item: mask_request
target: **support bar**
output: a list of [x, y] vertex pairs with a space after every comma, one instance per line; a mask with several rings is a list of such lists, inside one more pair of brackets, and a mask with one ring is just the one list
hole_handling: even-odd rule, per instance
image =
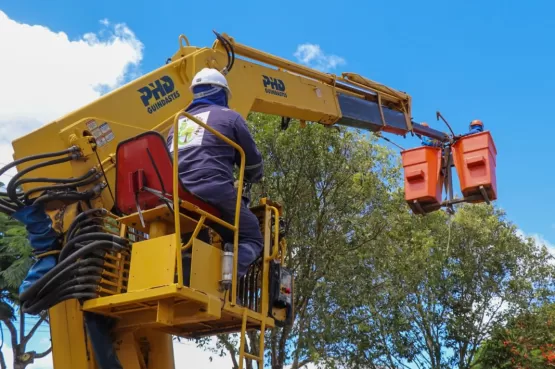
[[446, 133], [427, 127], [422, 125], [418, 123], [413, 122], [412, 124], [414, 133], [444, 142], [448, 142], [450, 141], [450, 137]]

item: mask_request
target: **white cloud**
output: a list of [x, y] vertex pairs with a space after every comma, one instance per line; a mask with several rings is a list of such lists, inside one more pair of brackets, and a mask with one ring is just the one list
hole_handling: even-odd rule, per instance
[[134, 76], [143, 56], [143, 45], [125, 24], [112, 24], [106, 19], [100, 20], [102, 28], [97, 34], [90, 32], [72, 40], [63, 32], [55, 32], [43, 26], [20, 23], [9, 18], [4, 12], [0, 11], [0, 34], [10, 37], [0, 37], [0, 77], [2, 84], [0, 91], [0, 99], [2, 107], [0, 111], [0, 164], [12, 161], [11, 141], [32, 130], [95, 100], [104, 92], [122, 85], [130, 75]]
[[516, 232], [518, 236], [524, 239], [528, 237], [529, 237], [533, 239], [537, 245], [544, 246], [548, 249], [549, 252], [555, 256], [555, 244], [546, 239], [543, 235], [535, 233], [530, 234], [526, 234], [526, 233], [519, 229]]
[[326, 54], [319, 45], [315, 44], [306, 43], [304, 44], [298, 45], [297, 49], [294, 55], [299, 62], [313, 68], [326, 72], [346, 63], [345, 59], [339, 56]]

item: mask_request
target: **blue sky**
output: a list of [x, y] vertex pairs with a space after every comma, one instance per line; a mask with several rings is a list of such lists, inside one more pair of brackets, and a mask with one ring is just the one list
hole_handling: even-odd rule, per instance
[[[330, 67], [331, 72], [355, 72], [408, 93], [413, 97], [413, 118], [443, 128], [435, 119], [435, 111], [439, 109], [458, 132], [466, 131], [469, 120], [480, 118], [492, 132], [497, 148], [498, 203], [524, 233], [555, 244], [555, 218], [553, 212], [552, 184], [555, 177], [552, 160], [552, 100], [555, 96], [555, 52], [553, 47], [555, 3], [544, 1], [522, 1], [502, 0], [453, 2], [375, 1], [283, 1], [279, 3], [245, 0], [235, 5], [230, 1], [162, 1], [154, 2], [122, 1], [2, 0], [0, 9], [13, 23], [8, 37], [0, 33], [0, 77], [4, 85], [0, 98], [5, 104], [0, 110], [0, 145], [7, 145], [11, 139], [96, 97], [95, 92], [88, 87], [96, 78], [105, 85], [116, 87], [130, 64], [135, 72], [144, 73], [161, 66], [176, 50], [178, 35], [184, 33], [195, 46], [210, 46], [214, 39], [212, 29], [232, 35], [237, 41], [273, 54], [293, 60], [300, 46], [304, 45], [306, 61], [314, 65]], [[31, 113], [20, 109], [34, 110], [34, 104], [58, 85], [62, 86], [56, 102]], [[23, 24], [43, 26], [32, 38], [20, 36], [27, 32]], [[390, 137], [404, 147], [417, 146], [417, 141]], [[89, 46], [78, 44], [87, 33], [95, 33], [97, 38], [86, 37]], [[63, 70], [56, 70], [56, 57], [67, 62]], [[133, 35], [114, 28], [114, 24], [124, 24]], [[13, 64], [3, 65], [11, 54], [18, 55]], [[59, 32], [66, 33], [68, 40], [63, 40]], [[41, 72], [34, 77], [28, 75], [36, 70]], [[86, 52], [88, 62], [79, 59]], [[24, 108], [16, 108], [21, 100]], [[76, 76], [84, 77], [81, 83]]]

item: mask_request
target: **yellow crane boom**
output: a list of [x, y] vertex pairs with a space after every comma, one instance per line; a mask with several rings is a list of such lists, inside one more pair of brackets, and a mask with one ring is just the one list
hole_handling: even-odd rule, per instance
[[[224, 34], [211, 48], [190, 46], [186, 38], [181, 35], [179, 49], [167, 64], [105, 95], [92, 103], [13, 141], [14, 159], [35, 154], [38, 150], [42, 152], [63, 150], [85, 137], [97, 135], [101, 140], [97, 143], [100, 160], [106, 160], [113, 153], [118, 142], [148, 130], [155, 130], [165, 134], [174, 114], [185, 108], [192, 98], [189, 85], [193, 76], [203, 67], [225, 68], [229, 57], [221, 40], [226, 40], [233, 49], [234, 55], [245, 59], [234, 59], [232, 67], [226, 77], [235, 98], [230, 99], [230, 107], [245, 117], [252, 111], [328, 125], [337, 124], [356, 127], [372, 131], [382, 131], [403, 135], [414, 130], [411, 120], [411, 99], [409, 95], [372, 81], [355, 73], [345, 73], [340, 77], [315, 70], [240, 44]], [[447, 139], [446, 134], [418, 125], [417, 133], [440, 139]], [[68, 164], [64, 164], [63, 176], [80, 175]], [[47, 169], [39, 169], [36, 173], [46, 173]], [[113, 176], [108, 173], [108, 181], [112, 181]], [[24, 164], [17, 169], [25, 169]], [[23, 185], [27, 189], [33, 185]]]

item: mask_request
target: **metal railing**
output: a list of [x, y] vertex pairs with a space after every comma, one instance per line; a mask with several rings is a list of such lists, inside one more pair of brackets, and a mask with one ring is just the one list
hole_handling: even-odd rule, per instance
[[[205, 219], [209, 219], [233, 231], [234, 235], [233, 248], [234, 246], [232, 285], [232, 296], [231, 305], [235, 306], [237, 297], [237, 281], [239, 222], [243, 186], [245, 162], [245, 154], [243, 149], [236, 143], [189, 113], [183, 111], [174, 115], [173, 124], [174, 133], [173, 138], [173, 199], [176, 245], [181, 245], [180, 214], [178, 210], [180, 208], [179, 189], [178, 162], [178, 153], [179, 149], [178, 144], [179, 120], [184, 117], [197, 124], [237, 150], [240, 155], [240, 163], [234, 224], [232, 225], [198, 208], [193, 209], [201, 215], [201, 219], [197, 224], [193, 236], [184, 248], [188, 248], [192, 243], [194, 236], [198, 234], [203, 225]], [[178, 288], [183, 288], [183, 283], [182, 248], [177, 246], [176, 251], [178, 282]]]

